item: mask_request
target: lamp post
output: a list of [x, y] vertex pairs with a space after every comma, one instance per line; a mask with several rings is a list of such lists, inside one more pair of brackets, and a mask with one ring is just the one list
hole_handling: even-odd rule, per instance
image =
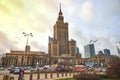
[[26, 38], [27, 36], [26, 47], [28, 44], [28, 40], [29, 36], [33, 37], [32, 33], [26, 34], [24, 31], [23, 33]]
[[33, 34], [31, 33], [27, 33], [27, 35], [24, 31], [23, 34], [26, 38], [27, 36], [26, 45], [25, 51], [30, 51], [30, 46], [28, 46], [28, 42], [29, 36], [33, 37]]

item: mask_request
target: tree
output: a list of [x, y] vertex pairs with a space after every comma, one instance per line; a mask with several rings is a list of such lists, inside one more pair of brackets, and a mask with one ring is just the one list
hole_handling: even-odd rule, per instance
[[109, 63], [109, 66], [108, 64], [106, 72], [108, 76], [113, 77], [117, 77], [118, 78], [119, 77], [120, 79], [120, 58], [116, 58], [113, 62]]

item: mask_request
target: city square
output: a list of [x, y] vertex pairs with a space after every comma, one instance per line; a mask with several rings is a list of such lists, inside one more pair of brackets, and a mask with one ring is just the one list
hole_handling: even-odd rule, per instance
[[[0, 5], [8, 6], [10, 6], [10, 10], [15, 9], [13, 8], [18, 8], [16, 11], [16, 15], [12, 16], [11, 20], [14, 18], [19, 17], [18, 21], [13, 20], [13, 22], [8, 23], [8, 25], [5, 24], [9, 17], [8, 18], [5, 14], [6, 19], [0, 21], [2, 22], [6, 22], [3, 24], [1, 23], [1, 26], [7, 25], [5, 26], [11, 25], [16, 27], [8, 29], [7, 27], [1, 28], [0, 29], [1, 44], [0, 49], [1, 47], [0, 64], [0, 80], [4, 79], [4, 76], [7, 75], [6, 79], [12, 77], [16, 80], [55, 80], [63, 78], [73, 78], [77, 80], [78, 79], [79, 80], [80, 76], [78, 75], [86, 75], [85, 78], [88, 74], [89, 75], [96, 79], [101, 80], [99, 76], [100, 75], [101, 77], [101, 74], [105, 74], [105, 76], [109, 77], [114, 74], [115, 70], [116, 70], [115, 76], [112, 76], [116, 78], [117, 75], [118, 79], [120, 76], [118, 75], [119, 71], [118, 67], [120, 67], [118, 63], [120, 59], [120, 37], [119, 32], [120, 28], [118, 26], [118, 29], [113, 29], [113, 24], [115, 25], [116, 19], [119, 19], [120, 15], [118, 14], [117, 13], [119, 13], [118, 5], [119, 1], [115, 1], [113, 6], [115, 6], [116, 7], [109, 8], [107, 8], [111, 10], [113, 8], [118, 9], [116, 13], [115, 16], [119, 17], [117, 18], [113, 16], [111, 18], [110, 24], [107, 25], [107, 20], [105, 25], [103, 25], [105, 21], [104, 22], [105, 17], [100, 21], [95, 20], [91, 23], [92, 20], [90, 16], [95, 17], [95, 15], [88, 15], [88, 13], [87, 12], [93, 8], [92, 5], [96, 6], [100, 6], [103, 9], [101, 5], [95, 5], [98, 4], [95, 0], [91, 1], [86, 0], [85, 3], [83, 0], [83, 4], [80, 0], [81, 8], [81, 9], [80, 21], [75, 25], [72, 24], [78, 21], [76, 20], [80, 18], [76, 15], [74, 15], [70, 16], [71, 13], [64, 7], [63, 6], [67, 5], [65, 1], [58, 2], [48, 3], [45, 4], [43, 0], [44, 7], [47, 4], [55, 4], [53, 5], [55, 6], [51, 5], [55, 11], [54, 15], [51, 14], [48, 8], [46, 15], [44, 13], [44, 18], [41, 16], [47, 8], [40, 8], [44, 11], [38, 10], [38, 6], [42, 4], [42, 0], [41, 2], [38, 1], [39, 5], [38, 5], [36, 1], [32, 4], [32, 0], [29, 6], [27, 3], [23, 1], [18, 2], [12, 3], [8, 1], [9, 5], [5, 5], [7, 4], [7, 0], [1, 2]], [[19, 3], [24, 3], [25, 12], [21, 11], [19, 8], [21, 4]], [[32, 11], [33, 8], [33, 12], [29, 16], [24, 13], [27, 12], [25, 13]], [[96, 14], [97, 16], [100, 12], [96, 10]], [[31, 5], [35, 4], [35, 2], [37, 6], [33, 7]], [[2, 19], [4, 14], [0, 14], [0, 15]], [[70, 17], [74, 17], [72, 21], [71, 22]], [[23, 25], [27, 25], [27, 28], [21, 26]], [[19, 20], [21, 20], [22, 24], [19, 24]], [[39, 12], [34, 15], [35, 14], [33, 13], [37, 11]], [[53, 20], [54, 18], [54, 23], [49, 21]], [[110, 33], [108, 29], [106, 32], [106, 28], [110, 29]], [[50, 27], [43, 27], [43, 25], [48, 26]], [[12, 34], [11, 36], [9, 32], [9, 31], [9, 29]], [[113, 2], [108, 2], [110, 3], [106, 5], [109, 5]], [[17, 30], [16, 25], [19, 26]], [[9, 36], [9, 37], [5, 36], [5, 35], [10, 35]], [[15, 4], [19, 4], [17, 7]], [[25, 8], [25, 4], [28, 7]], [[105, 15], [101, 13], [101, 16]], [[37, 17], [39, 13], [40, 17]], [[47, 17], [49, 20], [47, 23]], [[102, 27], [98, 27], [102, 25], [104, 26]], [[100, 1], [101, 3], [105, 1]], [[17, 15], [19, 15], [23, 16], [21, 17]], [[103, 19], [103, 23], [100, 23], [102, 21]], [[81, 20], [81, 24], [79, 24], [79, 23]], [[106, 12], [106, 9], [103, 11]], [[73, 4], [77, 4], [79, 3], [75, 3]], [[100, 7], [97, 7], [94, 9], [98, 8]], [[30, 22], [26, 22], [30, 20]], [[99, 25], [97, 25], [99, 21]], [[5, 33], [3, 32], [5, 29]], [[41, 22], [39, 21], [40, 18]], [[90, 27], [93, 26], [94, 24], [94, 27]], [[8, 38], [13, 37], [10, 39]], [[57, 4], [59, 2], [58, 6]], [[13, 4], [13, 6], [10, 5]], [[84, 21], [85, 19], [86, 23]], [[30, 5], [31, 7], [29, 8]], [[35, 20], [37, 19], [38, 21]], [[112, 21], [113, 20], [114, 24]], [[64, 21], [69, 21], [67, 22]], [[73, 26], [78, 26], [76, 27]]]

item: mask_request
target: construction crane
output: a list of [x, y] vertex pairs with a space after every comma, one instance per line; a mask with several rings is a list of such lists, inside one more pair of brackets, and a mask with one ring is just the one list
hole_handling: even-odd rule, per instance
[[95, 43], [99, 40], [95, 39], [97, 40], [90, 40], [89, 43]]

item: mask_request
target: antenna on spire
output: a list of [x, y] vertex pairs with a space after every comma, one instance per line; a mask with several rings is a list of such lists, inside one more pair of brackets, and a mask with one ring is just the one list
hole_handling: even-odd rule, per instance
[[60, 12], [61, 10], [61, 1], [60, 3]]
[[61, 1], [60, 3], [60, 8], [59, 15], [62, 15], [61, 6]]

